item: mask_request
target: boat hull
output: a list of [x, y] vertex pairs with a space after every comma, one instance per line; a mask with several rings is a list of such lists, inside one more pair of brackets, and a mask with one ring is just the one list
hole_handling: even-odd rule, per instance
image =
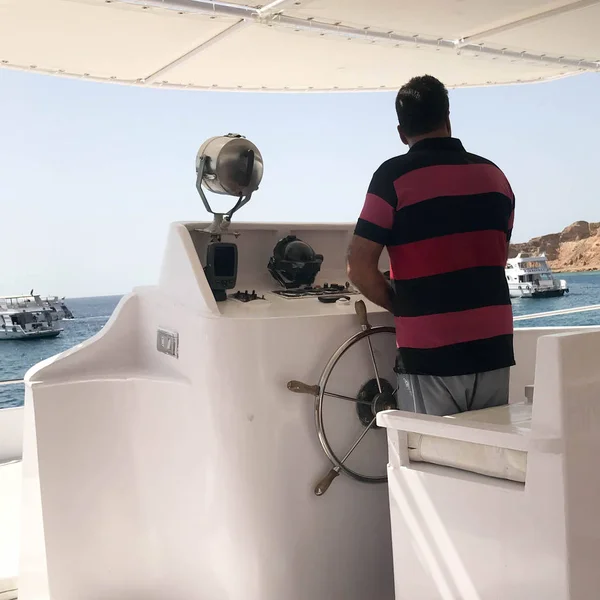
[[64, 329], [54, 329], [52, 330], [47, 330], [31, 332], [18, 331], [16, 332], [12, 331], [0, 330], [0, 340], [26, 340], [50, 338], [56, 338]]
[[566, 293], [566, 289], [545, 290], [533, 292], [531, 298], [544, 298], [561, 297]]
[[566, 285], [561, 285], [560, 287], [542, 288], [532, 288], [528, 286], [518, 286], [509, 284], [508, 289], [511, 298], [557, 298], [568, 293], [569, 289]]
[[560, 297], [568, 292], [568, 288], [562, 288], [558, 289], [554, 288], [554, 289], [541, 290], [537, 290], [533, 291], [529, 290], [509, 289], [511, 299], [512, 298], [545, 298]]

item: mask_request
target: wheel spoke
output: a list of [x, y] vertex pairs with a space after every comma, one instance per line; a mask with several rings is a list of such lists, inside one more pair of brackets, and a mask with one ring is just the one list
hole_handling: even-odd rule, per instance
[[357, 399], [358, 398], [354, 398], [338, 394], [331, 392], [323, 391], [323, 395], [343, 400], [359, 404], [363, 404], [366, 405], [371, 406], [371, 402]]
[[374, 370], [379, 393], [382, 393], [383, 391], [378, 370], [372, 345], [370, 337], [367, 337], [367, 340], [369, 348], [372, 363]]
[[369, 424], [360, 435], [340, 462], [343, 464], [349, 457], [359, 444], [371, 428], [376, 422], [376, 417], [374, 417]]

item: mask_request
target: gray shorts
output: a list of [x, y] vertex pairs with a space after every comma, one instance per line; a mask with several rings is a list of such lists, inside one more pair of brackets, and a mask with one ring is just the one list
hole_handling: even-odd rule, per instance
[[398, 374], [398, 382], [397, 401], [399, 410], [442, 416], [507, 404], [509, 397], [509, 385], [510, 367], [497, 370], [475, 374], [445, 377], [426, 375], [416, 375]]

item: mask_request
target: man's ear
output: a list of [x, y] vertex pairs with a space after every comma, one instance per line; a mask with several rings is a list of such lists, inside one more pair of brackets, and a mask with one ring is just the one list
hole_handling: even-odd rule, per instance
[[403, 144], [408, 145], [409, 145], [408, 140], [402, 130], [400, 126], [398, 126], [397, 129], [401, 140]]

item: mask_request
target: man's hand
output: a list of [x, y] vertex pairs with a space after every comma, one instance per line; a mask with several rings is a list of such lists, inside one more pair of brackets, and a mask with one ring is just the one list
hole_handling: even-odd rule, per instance
[[378, 267], [380, 257], [384, 246], [358, 236], [354, 235], [348, 249], [347, 264], [347, 272], [350, 280], [367, 299], [393, 313], [393, 291]]

